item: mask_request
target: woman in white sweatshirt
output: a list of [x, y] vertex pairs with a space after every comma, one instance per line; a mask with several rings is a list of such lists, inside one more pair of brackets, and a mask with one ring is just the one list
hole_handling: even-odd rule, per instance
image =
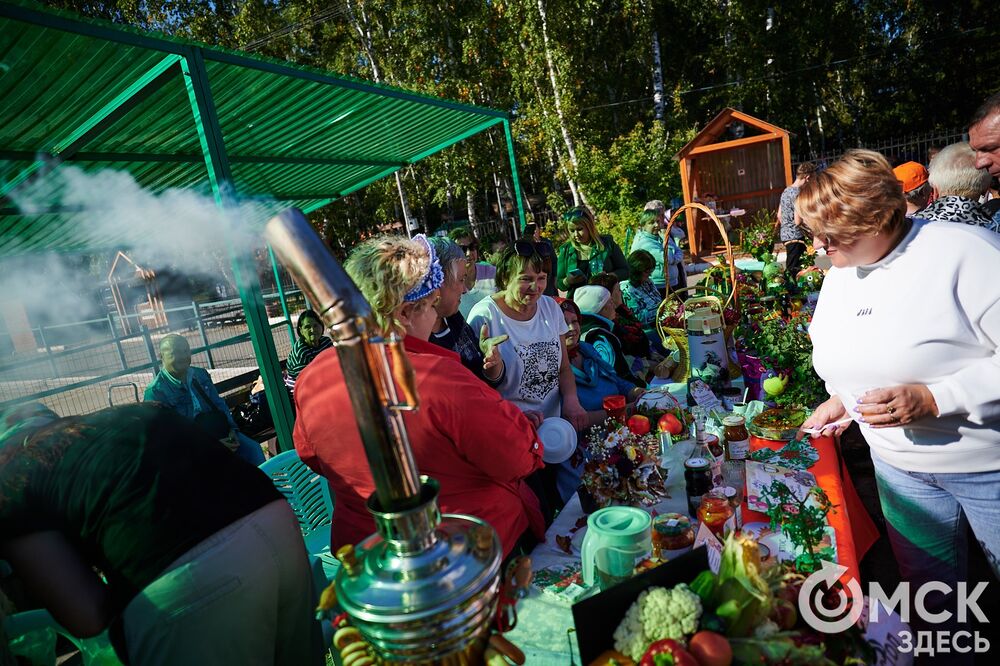
[[[795, 205], [818, 250], [825, 250], [833, 266], [825, 279], [810, 331], [814, 346], [814, 367], [826, 383], [831, 396], [802, 427], [822, 427], [848, 417], [858, 421], [871, 450], [883, 509], [890, 527], [889, 535], [903, 578], [915, 586], [931, 580], [944, 582], [953, 589], [966, 578], [966, 520], [995, 570], [1000, 575], [1000, 300], [1000, 236], [975, 227], [906, 219], [906, 203], [900, 186], [883, 155], [857, 149], [805, 184]], [[931, 594], [931, 601], [951, 605], [952, 600]], [[842, 431], [845, 426], [823, 428], [827, 434]]]

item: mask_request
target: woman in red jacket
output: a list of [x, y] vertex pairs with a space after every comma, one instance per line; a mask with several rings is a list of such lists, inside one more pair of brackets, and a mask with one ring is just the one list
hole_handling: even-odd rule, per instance
[[[538, 538], [544, 537], [544, 525], [537, 498], [524, 482], [525, 477], [543, 467], [543, 449], [527, 416], [463, 367], [457, 354], [428, 342], [437, 317], [434, 307], [444, 274], [427, 239], [419, 235], [411, 239], [389, 236], [369, 240], [354, 248], [344, 267], [369, 302], [381, 334], [404, 333], [406, 351], [416, 376], [421, 408], [403, 416], [418, 469], [440, 482], [439, 504], [442, 512], [474, 515], [487, 521], [498, 531], [506, 557], [528, 528]], [[295, 446], [304, 462], [327, 479], [336, 495], [336, 512], [332, 532], [332, 549], [359, 541], [374, 532], [374, 523], [364, 504], [375, 490], [336, 353], [320, 356], [303, 371], [296, 383], [297, 418], [294, 432]]]

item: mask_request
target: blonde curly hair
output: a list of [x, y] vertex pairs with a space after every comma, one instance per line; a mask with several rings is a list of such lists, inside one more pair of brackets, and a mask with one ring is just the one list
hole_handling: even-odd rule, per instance
[[826, 169], [812, 176], [801, 188], [795, 204], [803, 225], [815, 236], [822, 238], [835, 238], [840, 243], [849, 244], [861, 237], [884, 232], [892, 233], [905, 222], [906, 203], [901, 185], [885, 157], [879, 153], [871, 150], [856, 149], [846, 152], [842, 158]]
[[[394, 332], [403, 333], [406, 329], [397, 317], [398, 309], [404, 302], [404, 297], [425, 278], [430, 267], [431, 258], [427, 248], [415, 241], [401, 236], [385, 235], [366, 240], [353, 249], [344, 265], [346, 271], [361, 291], [371, 307], [380, 333], [384, 335]], [[429, 296], [414, 302], [418, 308], [432, 307], [438, 293], [435, 289]]]

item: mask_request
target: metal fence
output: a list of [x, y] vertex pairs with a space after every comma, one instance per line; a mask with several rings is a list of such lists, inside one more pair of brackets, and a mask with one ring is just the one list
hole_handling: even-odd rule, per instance
[[[915, 161], [926, 165], [929, 161], [928, 152], [933, 147], [941, 148], [950, 144], [968, 140], [968, 134], [961, 130], [953, 129], [951, 130], [939, 130], [920, 134], [898, 137], [872, 142], [862, 142], [855, 148], [866, 148], [882, 153], [894, 165], [908, 161]], [[807, 161], [829, 164], [837, 160], [847, 149], [843, 149], [799, 155], [793, 162], [793, 170], [798, 164]]]
[[[131, 327], [139, 333], [125, 334], [119, 315], [112, 313], [105, 318], [36, 328], [32, 331], [39, 346], [34, 353], [16, 355], [0, 365], [0, 410], [19, 402], [39, 400], [63, 416], [89, 413], [114, 404], [139, 400], [146, 386], [159, 370], [158, 345], [163, 336], [172, 333], [183, 335], [192, 347], [192, 364], [207, 368], [216, 383], [256, 370], [258, 365], [240, 300], [227, 300], [166, 309], [171, 326], [151, 330], [145, 326]], [[279, 294], [265, 295], [265, 303], [274, 314], [269, 318], [273, 339], [280, 358], [286, 358], [291, 349], [292, 339], [291, 325], [280, 305]], [[87, 336], [71, 336], [85, 341], [65, 345], [51, 344], [50, 340], [58, 339], [60, 332], [70, 328], [87, 330]], [[299, 300], [301, 293], [293, 291], [284, 294], [288, 301]]]

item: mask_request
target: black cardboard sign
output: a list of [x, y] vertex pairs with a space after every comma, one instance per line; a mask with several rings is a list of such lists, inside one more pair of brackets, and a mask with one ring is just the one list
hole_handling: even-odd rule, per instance
[[586, 666], [605, 651], [614, 647], [613, 633], [631, 605], [643, 590], [651, 586], [671, 587], [679, 583], [690, 583], [703, 571], [709, 568], [706, 547], [700, 547], [679, 557], [636, 576], [610, 589], [576, 603], [572, 608], [576, 636], [582, 664]]

